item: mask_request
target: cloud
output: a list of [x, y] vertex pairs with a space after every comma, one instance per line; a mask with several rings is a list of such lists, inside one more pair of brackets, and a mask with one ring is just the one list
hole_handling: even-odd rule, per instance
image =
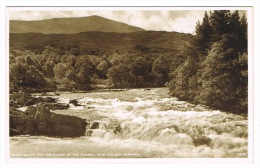
[[[39, 20], [55, 18], [78, 17], [85, 17], [93, 15], [97, 15], [106, 18], [131, 25], [143, 28], [147, 30], [166, 31], [174, 31], [188, 33], [193, 33], [195, 29], [196, 23], [198, 20], [202, 20], [205, 10], [144, 10], [129, 10], [129, 8], [126, 10], [107, 10], [110, 8], [103, 10], [86, 10], [83, 8], [79, 8], [79, 10], [55, 10], [55, 8], [46, 8], [46, 10], [38, 10], [34, 8], [29, 10], [10, 10], [10, 16], [9, 14], [11, 20]], [[243, 10], [241, 13], [245, 13]]]
[[198, 19], [202, 19], [204, 11], [192, 11], [184, 10], [186, 11], [178, 10], [175, 11], [171, 10], [112, 10], [54, 10], [51, 8], [45, 8], [48, 10], [39, 10], [35, 9], [25, 10], [11, 10], [9, 16], [11, 20], [39, 20], [55, 18], [78, 17], [85, 17], [93, 15], [97, 15], [113, 20], [135, 26], [143, 28], [147, 30], [166, 31], [176, 31], [188, 33], [192, 33], [195, 27], [196, 22]]

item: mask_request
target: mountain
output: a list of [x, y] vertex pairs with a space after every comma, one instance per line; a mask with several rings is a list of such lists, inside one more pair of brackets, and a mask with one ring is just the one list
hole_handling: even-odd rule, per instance
[[21, 50], [43, 51], [46, 46], [52, 46], [56, 48], [60, 48], [61, 50], [71, 48], [78, 48], [82, 54], [92, 51], [111, 50], [126, 50], [130, 51], [137, 48], [140, 50], [151, 51], [149, 52], [158, 51], [163, 52], [167, 50], [182, 50], [193, 38], [192, 34], [187, 34], [175, 32], [155, 31], [147, 31], [143, 29], [97, 16], [89, 16], [91, 17], [69, 18], [60, 18], [36, 21], [18, 21], [10, 20], [10, 47]]
[[84, 17], [70, 18], [58, 18], [42, 20], [32, 21], [26, 21], [10, 20], [10, 33], [33, 33], [56, 34], [68, 34], [84, 32], [90, 31], [111, 32], [124, 33], [141, 31], [145, 31], [145, 30], [141, 28], [128, 25], [124, 23], [118, 22], [98, 16], [93, 15], [95, 16]]

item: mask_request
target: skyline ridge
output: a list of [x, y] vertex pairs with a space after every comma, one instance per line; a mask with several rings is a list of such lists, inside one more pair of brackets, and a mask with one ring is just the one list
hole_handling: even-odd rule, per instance
[[127, 24], [122, 22], [120, 22], [96, 15], [91, 15], [93, 16], [83, 17], [73, 17], [61, 18], [57, 18], [38, 20], [27, 21], [21, 20], [10, 20], [10, 33], [34, 33], [55, 34], [67, 34], [85, 32], [90, 31], [113, 32], [123, 33], [141, 31], [146, 31], [145, 29]]

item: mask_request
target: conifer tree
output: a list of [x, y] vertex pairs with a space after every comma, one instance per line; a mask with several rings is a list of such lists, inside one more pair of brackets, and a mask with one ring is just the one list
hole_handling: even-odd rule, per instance
[[202, 23], [198, 22], [196, 28], [195, 33], [196, 31], [196, 42], [199, 47], [200, 52], [204, 55], [206, 55], [208, 50], [209, 50], [211, 44], [212, 28], [210, 24], [209, 16], [208, 16], [207, 12], [205, 12]]

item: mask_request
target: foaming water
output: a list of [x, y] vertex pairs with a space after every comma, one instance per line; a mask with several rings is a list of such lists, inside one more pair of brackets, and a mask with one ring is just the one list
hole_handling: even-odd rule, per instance
[[81, 106], [75, 106], [71, 103], [69, 109], [65, 110], [53, 111], [57, 113], [77, 116], [86, 119], [88, 123], [86, 136], [77, 138], [54, 138], [39, 136], [18, 136], [10, 138], [11, 153], [43, 153], [65, 153], [64, 156], [57, 155], [56, 157], [113, 157], [127, 158], [130, 157], [139, 157], [143, 158], [152, 157], [166, 158], [199, 157], [221, 158], [226, 157], [247, 157], [247, 141], [248, 123], [247, 118], [242, 116], [213, 110], [201, 105], [194, 105], [184, 101], [178, 101], [178, 99], [168, 96], [166, 87], [156, 89], [136, 89], [117, 91], [109, 91], [85, 93], [63, 93], [58, 97], [60, 102], [69, 102], [69, 100], [76, 99]]

